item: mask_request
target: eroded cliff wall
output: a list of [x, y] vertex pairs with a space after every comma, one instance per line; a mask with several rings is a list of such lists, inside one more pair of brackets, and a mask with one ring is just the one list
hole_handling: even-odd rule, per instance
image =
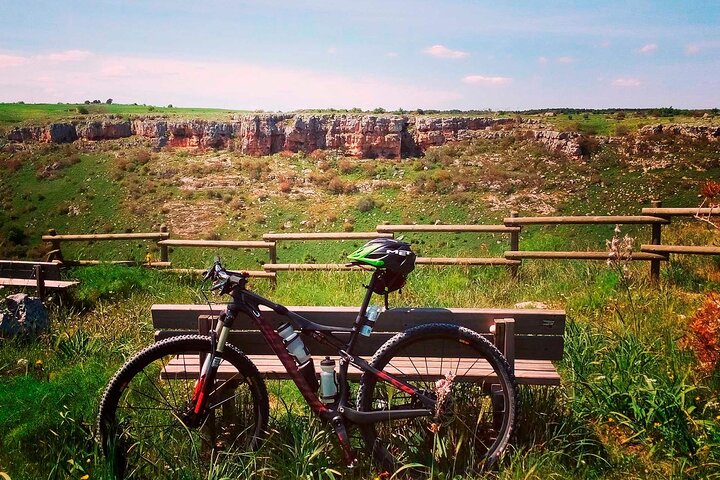
[[142, 118], [130, 120], [106, 119], [83, 122], [57, 123], [41, 127], [19, 127], [8, 133], [7, 140], [15, 142], [38, 141], [42, 142], [63, 143], [77, 141], [96, 141], [129, 137], [134, 135], [152, 139], [157, 147], [169, 146], [223, 149], [231, 147], [247, 155], [268, 155], [282, 151], [309, 153], [317, 149], [333, 149], [341, 151], [346, 155], [364, 158], [392, 158], [420, 155], [428, 148], [479, 136], [494, 138], [510, 134], [520, 128], [532, 139], [571, 156], [579, 156], [578, 134], [556, 132], [540, 128], [536, 125], [519, 124], [513, 119], [466, 117], [434, 117], [412, 116], [267, 114], [238, 116], [227, 122], [199, 120], [177, 120], [157, 118]]

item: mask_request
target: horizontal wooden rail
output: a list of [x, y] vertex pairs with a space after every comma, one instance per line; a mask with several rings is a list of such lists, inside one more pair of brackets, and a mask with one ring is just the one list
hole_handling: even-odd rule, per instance
[[269, 233], [263, 235], [263, 239], [268, 241], [289, 240], [346, 240], [359, 239], [388, 238], [392, 238], [392, 234], [387, 234], [375, 232], [322, 232], [320, 233]]
[[711, 255], [720, 255], [720, 247], [716, 246], [692, 246], [670, 245], [655, 245], [643, 244], [640, 249], [644, 252], [659, 253], [663, 253], [667, 254], [671, 253], [678, 254], [688, 254]]
[[352, 265], [348, 266], [347, 264], [283, 264], [267, 263], [262, 266], [267, 271], [273, 272], [278, 271], [327, 271], [350, 270], [359, 270], [360, 268]]
[[522, 262], [518, 260], [512, 260], [500, 257], [478, 258], [463, 258], [441, 257], [418, 257], [416, 260], [416, 264], [423, 265], [470, 265], [518, 265]]
[[170, 240], [162, 240], [158, 242], [158, 245], [165, 246], [217, 248], [232, 248], [236, 249], [241, 248], [271, 248], [275, 246], [275, 243], [262, 241], [245, 241], [223, 240], [189, 240], [174, 239]]
[[689, 208], [685, 207], [679, 208], [667, 207], [660, 208], [649, 207], [645, 208], [642, 208], [642, 213], [645, 215], [681, 216], [710, 215], [720, 215], [720, 207], [708, 208]]
[[158, 261], [144, 262], [132, 260], [116, 260], [112, 261], [94, 260], [66, 260], [62, 262], [62, 266], [82, 266], [105, 265], [135, 266], [145, 266], [159, 268], [167, 268], [171, 266], [171, 262]]
[[[606, 251], [601, 252], [591, 251], [505, 251], [505, 257], [509, 259], [566, 259], [589, 260], [607, 260], [611, 258]], [[650, 253], [633, 252], [630, 257], [630, 260], [668, 260], [665, 255]]]
[[88, 241], [111, 240], [123, 240], [146, 239], [150, 240], [165, 239], [169, 238], [169, 233], [163, 232], [152, 232], [148, 233], [135, 233], [113, 234], [93, 234], [71, 235], [42, 235], [42, 241]]
[[383, 233], [404, 232], [450, 232], [454, 233], [469, 232], [500, 233], [505, 233], [518, 232], [522, 229], [519, 227], [511, 227], [503, 225], [432, 225], [378, 225], [376, 228], [377, 232]]
[[510, 217], [503, 220], [506, 225], [555, 224], [561, 225], [562, 224], [669, 224], [670, 220], [666, 218], [651, 216], [563, 216], [561, 217]]
[[[163, 271], [172, 273], [193, 274], [203, 274], [207, 272], [207, 269], [180, 268], [171, 268], [169, 269], [164, 269]], [[276, 278], [276, 274], [274, 272], [264, 271], [257, 271], [239, 270], [242, 272], [247, 273], [250, 277], [261, 278], [269, 278], [273, 279]]]

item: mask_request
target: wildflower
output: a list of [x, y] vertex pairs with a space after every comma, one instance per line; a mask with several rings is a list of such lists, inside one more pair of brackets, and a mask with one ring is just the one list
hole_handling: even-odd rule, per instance
[[661, 425], [661, 423], [659, 422], [654, 422], [653, 426], [656, 428], [659, 428]]
[[608, 417], [608, 421], [609, 423], [613, 423], [614, 421], [615, 420], [611, 417]]
[[455, 375], [449, 372], [445, 376], [445, 377], [437, 381], [435, 387], [435, 391], [437, 399], [436, 404], [436, 410], [435, 415], [437, 419], [442, 415], [443, 411], [443, 405], [446, 399], [449, 395], [452, 389], [452, 384]]
[[88, 480], [90, 478], [89, 474], [86, 474], [81, 477], [80, 476], [80, 480]]
[[35, 368], [39, 370], [43, 368], [44, 364], [42, 360], [41, 359], [37, 359], [35, 363]]

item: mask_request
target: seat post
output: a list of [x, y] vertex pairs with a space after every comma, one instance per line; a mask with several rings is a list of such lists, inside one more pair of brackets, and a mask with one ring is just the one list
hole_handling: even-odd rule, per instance
[[372, 275], [369, 283], [366, 287], [366, 293], [364, 299], [353, 326], [353, 330], [350, 336], [347, 352], [351, 354], [354, 346], [359, 332], [365, 319], [366, 312], [372, 298], [374, 285], [375, 285], [379, 270], [376, 269]]

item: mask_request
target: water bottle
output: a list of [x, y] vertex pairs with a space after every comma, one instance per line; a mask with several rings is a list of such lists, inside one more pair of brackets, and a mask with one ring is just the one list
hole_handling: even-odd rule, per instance
[[335, 369], [335, 361], [327, 357], [319, 363], [321, 368], [320, 379], [321, 401], [324, 403], [330, 403], [334, 402], [337, 395], [337, 387]]
[[377, 305], [370, 305], [366, 311], [366, 321], [360, 330], [360, 334], [366, 337], [370, 335], [373, 329], [375, 321], [376, 321], [381, 311], [381, 307]]
[[310, 358], [310, 354], [299, 335], [294, 329], [290, 323], [283, 323], [277, 330], [278, 334], [283, 338], [286, 347], [289, 353], [295, 357], [299, 365], [306, 363]]
[[290, 323], [283, 323], [277, 330], [278, 334], [283, 338], [286, 348], [291, 355], [294, 356], [298, 365], [298, 369], [305, 379], [312, 390], [316, 390], [319, 388], [313, 360], [298, 333], [294, 329]]

